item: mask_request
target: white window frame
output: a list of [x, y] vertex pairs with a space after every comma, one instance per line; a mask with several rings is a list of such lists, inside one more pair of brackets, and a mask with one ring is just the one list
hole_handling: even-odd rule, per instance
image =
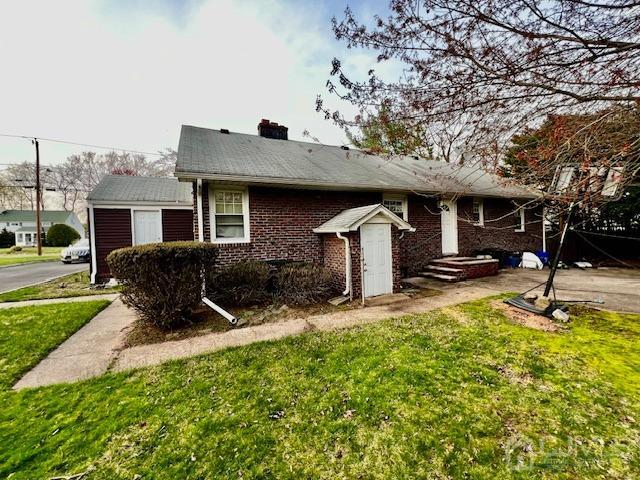
[[[399, 194], [391, 194], [383, 193], [383, 207], [385, 201], [402, 201], [402, 213], [401, 217], [404, 221], [408, 221], [408, 199], [407, 195]], [[397, 214], [396, 211], [392, 213]]]
[[484, 225], [484, 210], [483, 199], [481, 198], [473, 198], [472, 205], [472, 214], [474, 214], [473, 209], [475, 204], [477, 203], [478, 205], [478, 221], [476, 222], [474, 217], [474, 226], [478, 226], [483, 227]]
[[514, 231], [517, 232], [525, 232], [525, 211], [524, 207], [519, 207], [517, 211], [515, 212], [519, 212], [520, 225], [517, 225]]
[[[210, 234], [211, 242], [218, 244], [227, 244], [250, 243], [250, 226], [249, 203], [249, 195], [247, 187], [235, 187], [211, 184], [208, 190], [209, 208]], [[216, 224], [215, 201], [215, 192], [227, 192], [242, 193], [242, 198], [244, 237], [230, 238], [216, 238]]]
[[157, 207], [144, 207], [135, 207], [130, 209], [131, 227], [131, 242], [133, 246], [140, 245], [145, 245], [136, 243], [135, 230], [135, 218], [134, 211], [152, 211], [159, 212], [159, 221], [160, 243], [164, 242], [163, 235], [162, 213], [162, 209]]

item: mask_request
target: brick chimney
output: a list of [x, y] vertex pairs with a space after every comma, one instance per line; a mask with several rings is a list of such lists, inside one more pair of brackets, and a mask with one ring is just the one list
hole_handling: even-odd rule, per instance
[[262, 119], [258, 125], [258, 132], [260, 136], [267, 138], [287, 140], [288, 138], [288, 128], [275, 122], [271, 122], [267, 119]]

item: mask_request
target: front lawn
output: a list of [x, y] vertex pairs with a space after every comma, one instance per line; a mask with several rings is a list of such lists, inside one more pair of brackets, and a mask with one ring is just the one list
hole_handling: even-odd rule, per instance
[[62, 247], [42, 247], [42, 256], [38, 256], [36, 247], [24, 247], [20, 252], [10, 253], [8, 248], [0, 248], [0, 267], [16, 264], [36, 262], [51, 261], [59, 260]]
[[27, 371], [34, 366], [51, 351], [108, 305], [109, 301], [93, 301], [91, 302], [64, 303], [36, 306], [0, 309], [0, 388], [9, 388]]
[[338, 332], [315, 332], [274, 342], [260, 343], [154, 367], [100, 378], [78, 384], [0, 393], [0, 476], [14, 479], [42, 478], [86, 472], [89, 479], [266, 478], [637, 478], [640, 474], [640, 344], [640, 316], [580, 311], [565, 333], [549, 333], [513, 324], [485, 300]]
[[89, 272], [78, 272], [43, 283], [0, 294], [0, 302], [13, 302], [31, 300], [72, 297], [96, 295], [96, 294], [117, 293], [121, 290], [119, 286], [99, 289], [90, 287]]

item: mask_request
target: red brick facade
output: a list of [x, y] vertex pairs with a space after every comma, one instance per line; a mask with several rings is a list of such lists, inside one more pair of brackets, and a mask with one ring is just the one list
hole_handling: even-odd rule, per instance
[[[248, 258], [263, 260], [296, 260], [323, 263], [336, 274], [336, 286], [341, 292], [344, 288], [344, 243], [333, 234], [314, 234], [314, 229], [345, 209], [382, 202], [382, 194], [378, 192], [343, 192], [261, 187], [249, 187], [249, 200], [250, 242], [241, 244], [221, 244], [219, 259], [222, 265]], [[515, 218], [512, 214], [496, 220], [515, 209], [513, 201], [505, 199], [483, 199], [485, 228], [474, 226], [471, 220], [472, 198], [460, 198], [458, 202], [458, 222], [459, 254], [468, 255], [485, 248], [499, 248], [507, 250], [536, 250], [541, 248], [541, 234], [540, 211], [526, 210], [526, 232], [515, 232]], [[441, 226], [437, 199], [431, 196], [408, 195], [408, 221], [417, 231], [403, 233], [392, 227], [393, 270], [394, 290], [399, 289], [401, 273], [414, 275], [432, 259], [441, 256]], [[360, 293], [360, 258], [359, 232], [349, 233], [352, 255], [352, 281], [356, 298]], [[206, 242], [211, 240], [208, 187], [207, 183], [203, 182], [204, 237]], [[194, 238], [198, 238], [196, 200], [194, 187]]]

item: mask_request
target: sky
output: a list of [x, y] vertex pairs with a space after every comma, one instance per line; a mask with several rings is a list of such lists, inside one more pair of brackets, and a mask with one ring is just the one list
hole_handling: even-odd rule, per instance
[[[334, 39], [330, 26], [331, 16], [340, 16], [347, 4], [367, 19], [375, 12], [385, 12], [386, 0], [323, 0], [319, 1], [271, 0], [87, 0], [35, 1], [4, 2], [0, 22], [0, 134], [14, 134], [150, 152], [177, 147], [181, 123], [253, 134], [261, 117], [289, 126], [289, 138], [303, 140], [304, 129], [325, 144], [345, 144], [345, 134], [315, 111], [316, 94], [328, 97], [326, 85], [333, 57], [341, 58], [350, 71], [364, 74], [375, 65], [374, 54], [348, 49]], [[29, 140], [0, 137], [0, 166], [34, 159], [34, 149]], [[85, 150], [106, 150], [41, 141], [41, 161], [45, 164], [61, 163], [68, 155]], [[329, 105], [350, 112], [349, 107], [332, 98]]]

